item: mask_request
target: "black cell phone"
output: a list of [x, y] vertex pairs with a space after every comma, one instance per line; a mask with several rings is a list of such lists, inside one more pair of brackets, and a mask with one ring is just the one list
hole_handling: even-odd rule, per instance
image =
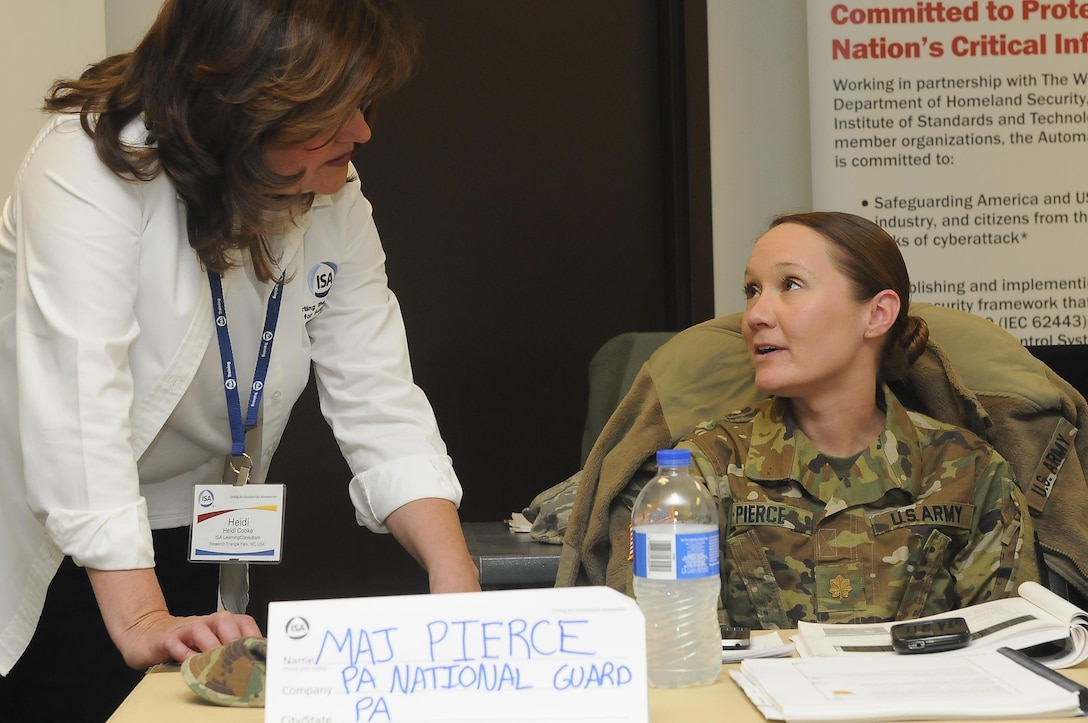
[[720, 625], [722, 645], [722, 650], [730, 650], [745, 649], [750, 646], [750, 629], [746, 627]]
[[900, 653], [920, 653], [937, 652], [961, 648], [967, 645], [970, 639], [970, 633], [965, 619], [961, 617], [947, 617], [931, 620], [899, 623], [891, 626], [891, 636], [893, 649]]

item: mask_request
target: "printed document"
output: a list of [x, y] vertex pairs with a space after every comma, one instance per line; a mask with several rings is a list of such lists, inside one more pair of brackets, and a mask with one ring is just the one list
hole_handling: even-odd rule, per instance
[[937, 654], [819, 659], [748, 659], [729, 673], [768, 720], [809, 721], [887, 721], [941, 719], [973, 719], [992, 720], [1013, 718], [1066, 717], [1081, 715], [1080, 693], [1062, 687], [993, 650], [953, 656]]

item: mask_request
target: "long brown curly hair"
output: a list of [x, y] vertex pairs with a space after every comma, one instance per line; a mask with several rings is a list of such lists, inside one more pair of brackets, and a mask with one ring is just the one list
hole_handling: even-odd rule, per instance
[[[248, 253], [258, 278], [271, 278], [277, 259], [267, 240], [285, 221], [309, 210], [314, 195], [287, 192], [302, 174], [283, 176], [269, 170], [263, 152], [269, 141], [301, 142], [338, 129], [356, 112], [404, 83], [411, 74], [418, 46], [419, 28], [393, 0], [166, 0], [152, 26], [134, 51], [109, 57], [90, 66], [78, 79], [57, 80], [46, 97], [44, 110], [57, 113], [80, 113], [84, 130], [93, 138], [99, 159], [119, 177], [145, 181], [165, 172], [186, 206], [188, 240], [208, 269], [222, 272], [231, 266], [232, 248]], [[141, 115], [148, 134], [146, 144], [132, 145], [121, 140], [122, 129]]]

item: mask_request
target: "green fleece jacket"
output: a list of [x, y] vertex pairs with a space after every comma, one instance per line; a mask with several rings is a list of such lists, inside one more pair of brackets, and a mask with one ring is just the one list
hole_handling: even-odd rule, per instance
[[[917, 302], [910, 313], [923, 317], [930, 327], [930, 343], [896, 393], [905, 404], [940, 420], [969, 429], [988, 441], [1009, 461], [1032, 510], [1038, 540], [1046, 565], [1082, 593], [1088, 595], [1088, 487], [1085, 464], [1088, 459], [1088, 435], [1075, 435], [1088, 419], [1088, 404], [1080, 393], [1030, 354], [1013, 336], [980, 316]], [[754, 385], [752, 370], [740, 330], [741, 314], [732, 314], [699, 324], [677, 334], [650, 357], [602, 431], [583, 468], [564, 535], [557, 585], [606, 584], [632, 595], [629, 541], [630, 502], [620, 495], [631, 479], [658, 449], [669, 448], [701, 422], [719, 417], [764, 398]], [[1024, 579], [1038, 579], [1038, 569], [1024, 560], [1020, 572]]]

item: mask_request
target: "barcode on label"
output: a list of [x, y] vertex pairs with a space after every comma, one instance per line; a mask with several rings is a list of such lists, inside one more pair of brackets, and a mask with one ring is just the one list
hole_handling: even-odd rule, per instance
[[662, 539], [647, 539], [647, 568], [650, 573], [672, 573], [674, 569], [674, 541], [671, 537]]

